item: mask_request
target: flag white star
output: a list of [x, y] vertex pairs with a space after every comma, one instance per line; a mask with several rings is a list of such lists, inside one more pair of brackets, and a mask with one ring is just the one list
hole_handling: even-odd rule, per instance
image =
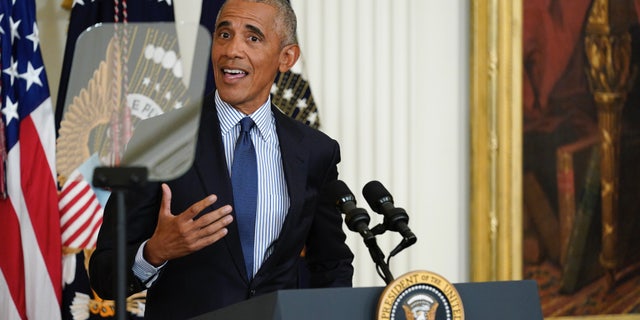
[[293, 90], [289, 88], [285, 89], [285, 90], [283, 94], [283, 98], [287, 100], [290, 100], [293, 96]]
[[183, 105], [181, 101], [177, 101], [174, 106], [174, 109], [179, 109], [183, 107]]
[[11, 38], [12, 44], [15, 37], [16, 38], [20, 39], [20, 38], [18, 30], [19, 24], [21, 23], [21, 19], [16, 22], [14, 22], [12, 17], [10, 17]]
[[158, 92], [160, 91], [160, 84], [157, 83], [154, 88], [155, 91]]
[[148, 86], [149, 86], [150, 82], [150, 78], [148, 77], [144, 77], [143, 80], [143, 85]]
[[171, 98], [171, 93], [169, 90], [164, 96], [165, 100], [170, 100]]
[[25, 37], [27, 38], [27, 39], [32, 41], [33, 43], [33, 50], [35, 53], [39, 44], [39, 33], [38, 28], [36, 23], [34, 21], [33, 28], [33, 33]]
[[276, 93], [278, 89], [278, 87], [274, 82], [271, 87], [271, 94], [276, 94]]
[[316, 122], [317, 120], [317, 113], [315, 112], [311, 113], [309, 113], [306, 120], [310, 123], [312, 124]]
[[14, 79], [19, 76], [17, 69], [17, 67], [18, 63], [13, 61], [13, 57], [12, 56], [10, 66], [2, 71], [7, 74], [11, 77], [11, 85], [15, 84], [14, 83]]
[[4, 17], [4, 14], [0, 14], [0, 34], [4, 34], [4, 30], [1, 26], [1, 23]]
[[16, 122], [19, 118], [19, 116], [17, 111], [18, 105], [18, 103], [14, 103], [9, 96], [6, 99], [6, 106], [3, 110], [2, 108], [2, 113], [5, 115], [6, 125], [9, 126], [11, 122], [12, 119], [16, 119]]
[[84, 1], [82, 0], [74, 0], [74, 1], [72, 5], [73, 8], [76, 4], [80, 5], [84, 5]]
[[27, 70], [28, 71], [20, 75], [20, 77], [25, 80], [26, 80], [27, 84], [26, 90], [28, 91], [31, 85], [35, 83], [36, 84], [40, 86], [42, 86], [43, 85], [40, 79], [40, 74], [43, 70], [43, 66], [40, 67], [36, 69], [35, 70], [29, 61], [28, 63]]
[[296, 105], [297, 109], [298, 108], [302, 110], [302, 109], [306, 109], [308, 107], [307, 100], [305, 99], [299, 99]]

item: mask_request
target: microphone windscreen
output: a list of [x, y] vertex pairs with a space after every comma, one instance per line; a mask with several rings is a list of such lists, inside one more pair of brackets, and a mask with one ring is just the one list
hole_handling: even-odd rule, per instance
[[328, 190], [328, 193], [333, 199], [337, 199], [342, 198], [346, 196], [353, 196], [352, 192], [344, 182], [340, 180], [336, 180], [326, 185], [326, 190]]
[[387, 197], [392, 200], [392, 197], [388, 190], [377, 180], [374, 180], [367, 183], [363, 188], [362, 192], [367, 202], [372, 209], [377, 212], [379, 207], [381, 204], [380, 199]]

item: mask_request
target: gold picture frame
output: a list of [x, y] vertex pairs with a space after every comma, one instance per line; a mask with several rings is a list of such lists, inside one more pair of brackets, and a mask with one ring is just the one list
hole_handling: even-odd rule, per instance
[[[504, 0], [472, 0], [470, 16], [471, 49], [470, 64], [470, 116], [471, 136], [470, 245], [471, 281], [482, 281], [518, 280], [523, 278], [522, 245], [523, 234], [522, 181], [522, 46], [523, 6], [522, 1]], [[551, 318], [558, 320], [582, 319], [597, 320], [613, 319], [618, 320], [640, 319], [639, 314], [629, 315], [604, 315]]]

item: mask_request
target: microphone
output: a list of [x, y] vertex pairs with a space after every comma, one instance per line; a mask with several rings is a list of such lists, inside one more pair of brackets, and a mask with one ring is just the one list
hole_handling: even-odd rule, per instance
[[369, 181], [364, 187], [362, 191], [365, 198], [370, 207], [376, 212], [384, 216], [384, 225], [387, 230], [399, 232], [403, 238], [402, 242], [389, 254], [393, 256], [402, 250], [416, 243], [417, 239], [415, 235], [410, 229], [408, 225], [409, 217], [404, 209], [395, 207], [392, 196], [386, 188], [378, 181]]
[[368, 227], [371, 218], [365, 209], [357, 207], [355, 197], [345, 183], [340, 180], [336, 180], [328, 185], [327, 187], [334, 199], [336, 199], [336, 206], [339, 210], [341, 212], [345, 214], [345, 223], [350, 230], [359, 233], [364, 238], [365, 242], [372, 240], [375, 240], [375, 236]]
[[384, 260], [385, 256], [380, 249], [376, 241], [375, 234], [369, 229], [368, 225], [370, 221], [370, 217], [365, 209], [357, 207], [355, 197], [343, 181], [337, 180], [327, 185], [327, 188], [336, 201], [336, 206], [341, 212], [345, 214], [345, 223], [350, 230], [359, 233], [362, 237], [377, 268], [378, 273], [388, 285], [393, 280], [393, 276], [389, 269], [388, 265]]

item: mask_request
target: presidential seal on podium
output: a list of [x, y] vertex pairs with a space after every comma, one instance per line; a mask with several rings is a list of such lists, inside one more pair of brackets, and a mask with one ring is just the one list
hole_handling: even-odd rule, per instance
[[443, 277], [435, 273], [427, 271], [414, 271], [403, 275], [390, 283], [385, 287], [379, 300], [376, 314], [378, 320], [464, 320], [464, 313], [462, 301], [456, 288], [448, 281]]

